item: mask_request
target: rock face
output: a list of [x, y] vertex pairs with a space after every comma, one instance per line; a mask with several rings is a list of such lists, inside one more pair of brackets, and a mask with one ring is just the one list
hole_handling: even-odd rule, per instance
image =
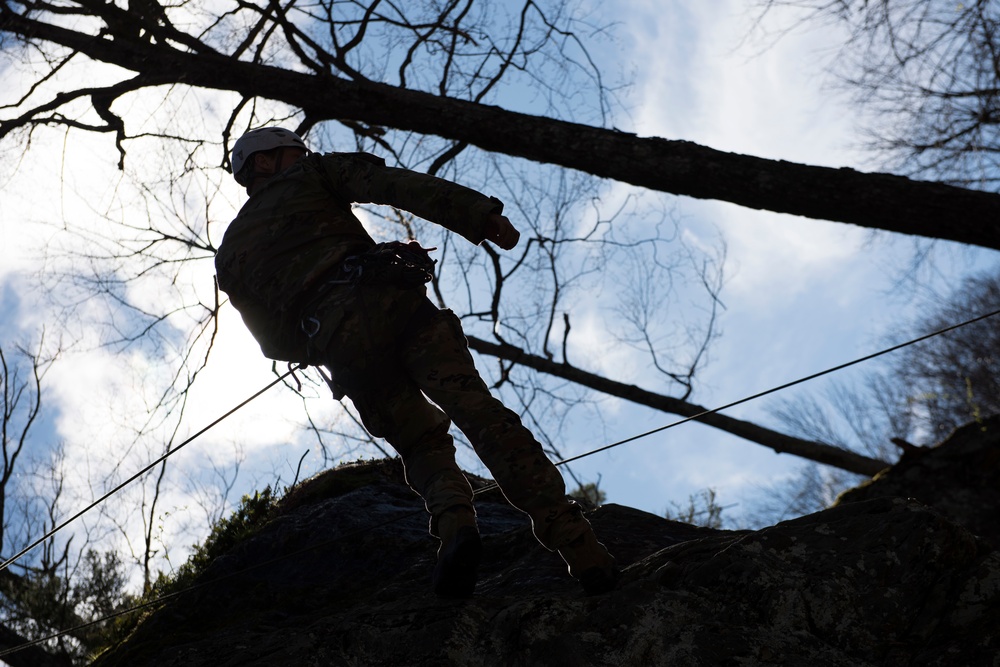
[[913, 497], [930, 506], [1000, 548], [1000, 432], [1000, 417], [985, 422], [970, 424], [956, 431], [943, 445], [933, 448], [917, 448], [904, 454], [896, 465], [878, 474], [873, 481], [862, 485], [843, 494], [838, 502], [857, 502], [879, 497]]
[[585, 598], [558, 558], [535, 543], [525, 518], [493, 491], [477, 500], [486, 553], [475, 598], [464, 601], [439, 600], [429, 592], [429, 579], [437, 543], [427, 535], [424, 511], [393, 462], [356, 464], [322, 474], [290, 494], [282, 513], [255, 536], [213, 563], [200, 586], [150, 616], [127, 642], [102, 656], [97, 665], [211, 666], [248, 665], [706, 665], [1000, 665], [1000, 553], [998, 541], [1000, 419], [963, 428], [939, 446], [911, 454], [868, 484], [844, 495], [836, 507], [758, 531], [727, 531], [696, 528], [622, 506], [605, 505], [589, 515], [598, 533], [626, 569], [620, 587], [608, 595]]

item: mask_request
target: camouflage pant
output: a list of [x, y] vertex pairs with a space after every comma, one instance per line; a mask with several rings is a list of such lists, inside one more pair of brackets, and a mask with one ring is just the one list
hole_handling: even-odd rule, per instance
[[344, 299], [336, 330], [324, 337], [327, 365], [353, 402], [370, 434], [387, 440], [402, 458], [409, 486], [424, 499], [434, 534], [435, 518], [447, 509], [472, 506], [472, 489], [455, 460], [455, 447], [449, 431], [451, 420], [465, 434], [511, 504], [530, 516], [534, 533], [543, 546], [555, 551], [592, 529], [576, 503], [566, 498], [563, 478], [517, 415], [492, 396], [474, 365], [459, 319], [450, 310], [437, 310], [419, 289], [401, 290], [383, 287], [354, 287], [354, 298]]

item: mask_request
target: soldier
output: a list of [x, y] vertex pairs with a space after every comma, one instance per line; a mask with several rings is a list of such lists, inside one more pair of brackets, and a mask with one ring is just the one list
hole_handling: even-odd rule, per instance
[[231, 159], [235, 180], [247, 188], [249, 198], [227, 230], [216, 258], [217, 280], [268, 358], [328, 367], [339, 398], [350, 397], [368, 432], [389, 442], [402, 459], [408, 485], [423, 499], [430, 518], [430, 532], [441, 540], [432, 579], [434, 591], [442, 597], [471, 597], [482, 550], [470, 484], [455, 462], [455, 449], [449, 430], [451, 420], [464, 432], [512, 505], [530, 515], [534, 534], [543, 546], [559, 553], [588, 595], [612, 590], [619, 575], [612, 557], [598, 540], [578, 505], [566, 497], [562, 477], [517, 415], [492, 396], [475, 367], [459, 319], [449, 310], [439, 310], [425, 295], [433, 263], [416, 243], [376, 245], [352, 211], [352, 203], [390, 204], [441, 225], [478, 245], [487, 239], [506, 251], [517, 245], [519, 233], [502, 213], [503, 203], [465, 187], [421, 173], [386, 166], [380, 158], [364, 153], [311, 153], [297, 134], [277, 127], [252, 130], [235, 142]]

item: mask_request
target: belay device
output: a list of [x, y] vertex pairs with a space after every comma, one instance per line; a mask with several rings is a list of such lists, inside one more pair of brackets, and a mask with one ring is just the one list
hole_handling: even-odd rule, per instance
[[435, 261], [429, 256], [429, 252], [437, 248], [424, 248], [415, 241], [404, 242], [398, 241], [391, 241], [378, 244], [361, 254], [345, 258], [341, 265], [341, 274], [349, 282], [354, 282], [366, 285], [381, 285], [392, 284], [402, 287], [418, 286], [429, 282], [433, 277]]

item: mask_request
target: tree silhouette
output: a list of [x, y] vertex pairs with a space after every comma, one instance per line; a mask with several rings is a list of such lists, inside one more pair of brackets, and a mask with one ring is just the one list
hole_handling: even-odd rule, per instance
[[[517, 156], [656, 189], [916, 233], [959, 237], [966, 242], [997, 245], [992, 215], [998, 200], [989, 195], [891, 176], [805, 166], [724, 153], [685, 142], [638, 137], [603, 126], [612, 106], [609, 90], [578, 34], [585, 25], [562, 3], [527, 2], [509, 15], [484, 2], [412, 3], [406, 9], [376, 1], [302, 6], [242, 3], [231, 12], [208, 14], [189, 6], [165, 7], [166, 13], [132, 12], [101, 2], [71, 2], [57, 12], [42, 3], [6, 3], [0, 15], [4, 32], [15, 38], [29, 73], [25, 92], [0, 123], [0, 136], [30, 137], [39, 127], [51, 125], [113, 134], [123, 166], [129, 151], [151, 139], [184, 148], [155, 166], [134, 166], [144, 207], [161, 212], [146, 225], [131, 225], [132, 238], [107, 238], [105, 255], [88, 257], [104, 269], [88, 281], [131, 310], [136, 320], [118, 343], [149, 346], [150, 334], [164, 319], [191, 318], [185, 346], [172, 342], [186, 361], [163, 402], [178, 404], [203, 365], [214, 333], [218, 294], [186, 285], [178, 276], [182, 262], [212, 254], [211, 215], [221, 188], [216, 180], [194, 193], [193, 175], [226, 166], [225, 149], [244, 128], [266, 122], [287, 122], [321, 142], [346, 127], [359, 147], [387, 151], [400, 164], [449, 175], [468, 174], [476, 163], [505, 188], [533, 230], [525, 249], [510, 262], [486, 248], [486, 262], [469, 271], [478, 260], [446, 238], [431, 238], [448, 256], [435, 287], [439, 302], [446, 304], [441, 282], [456, 279], [465, 287], [448, 292], [446, 305], [454, 307], [455, 294], [475, 293], [471, 280], [485, 281], [493, 289], [489, 308], [467, 301], [463, 318], [488, 323], [493, 342], [471, 333], [475, 350], [500, 358], [499, 381], [521, 392], [523, 408], [543, 412], [553, 407], [534, 379], [513, 383], [511, 369], [526, 367], [633, 400], [642, 392], [620, 391], [623, 384], [554, 358], [548, 344], [558, 327], [569, 337], [571, 313], [558, 314], [567, 289], [592, 272], [595, 256], [606, 266], [642, 248], [649, 254], [644, 280], [668, 292], [678, 268], [666, 260], [665, 238], [619, 213], [593, 215], [588, 228], [580, 229], [581, 201], [597, 201], [599, 183], [586, 176], [569, 176], [500, 157]], [[173, 113], [137, 128], [118, 110], [152, 89], [165, 92], [164, 104], [205, 90], [227, 91], [230, 112], [216, 132], [209, 126], [178, 131]], [[772, 448], [872, 475], [883, 463], [730, 419], [713, 419], [712, 424]], [[660, 397], [655, 407], [688, 416], [702, 409], [685, 401], [707, 345], [716, 335], [711, 313], [684, 353], [655, 360], [667, 385], [681, 389], [679, 401], [662, 390], [644, 390]], [[127, 294], [129, 283], [157, 272], [166, 290], [178, 292], [178, 306], [158, 313], [137, 307]], [[514, 112], [487, 104], [501, 88], [521, 81], [533, 84], [541, 114]], [[78, 62], [115, 64], [112, 84], [81, 87], [66, 75]], [[721, 265], [697, 260], [691, 279], [710, 304], [718, 304]], [[539, 272], [550, 277], [534, 308], [513, 313], [512, 298], [499, 298], [516, 281], [537, 293]], [[391, 229], [409, 236], [434, 234], [418, 222], [394, 212], [385, 218]], [[942, 224], [942, 210], [966, 210], [968, 225]], [[649, 347], [652, 323], [629, 334]], [[190, 200], [201, 200], [207, 215], [192, 216]], [[34, 51], [47, 54], [43, 64], [27, 62]], [[80, 281], [79, 265], [71, 265], [70, 280]], [[75, 29], [64, 27], [66, 15], [78, 18]], [[565, 394], [554, 403], [577, 404]], [[550, 363], [527, 363], [536, 356]]]
[[870, 111], [868, 125], [869, 144], [889, 165], [910, 175], [996, 192], [1000, 175], [1000, 6], [988, 0], [952, 3], [936, 3], [917, 0], [761, 0], [765, 19], [769, 12], [779, 19], [788, 8], [806, 11], [798, 27], [832, 23], [846, 27], [849, 36], [837, 61], [836, 73], [857, 102]]

